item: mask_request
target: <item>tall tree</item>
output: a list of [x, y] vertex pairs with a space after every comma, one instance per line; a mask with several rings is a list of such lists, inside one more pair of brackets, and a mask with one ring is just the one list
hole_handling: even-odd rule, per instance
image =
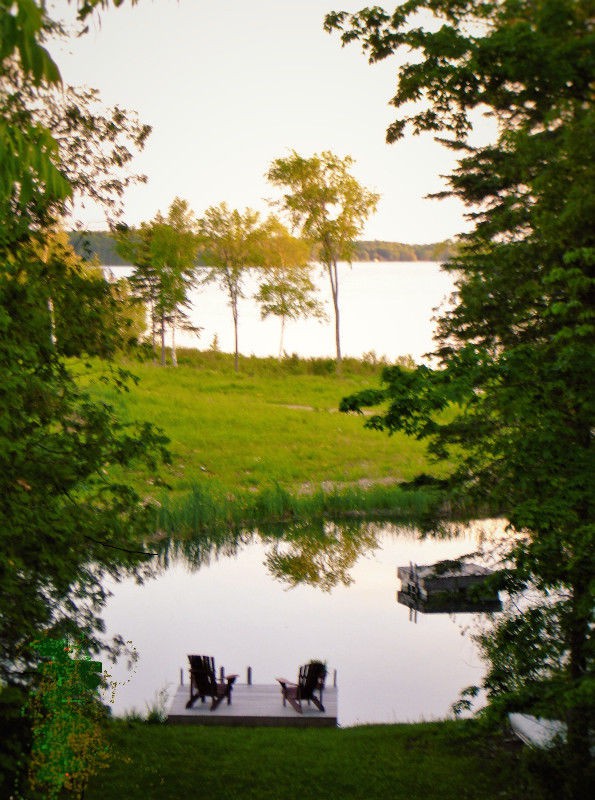
[[159, 212], [151, 222], [142, 223], [138, 230], [117, 226], [116, 235], [120, 254], [131, 260], [135, 267], [130, 283], [141, 298], [148, 303], [150, 312], [153, 348], [156, 353], [156, 332], [159, 331], [161, 343], [161, 365], [166, 365], [166, 333], [168, 326], [171, 333], [171, 356], [173, 366], [177, 365], [175, 332], [179, 327], [196, 332], [201, 330], [191, 323], [186, 311], [189, 306], [189, 290], [194, 285], [199, 246], [199, 239], [195, 230], [196, 223], [188, 202], [176, 197], [170, 207], [166, 218]]
[[226, 291], [233, 318], [234, 330], [234, 368], [237, 373], [239, 369], [239, 344], [238, 340], [239, 300], [244, 297], [243, 282], [247, 269], [259, 265], [262, 261], [261, 243], [263, 234], [259, 222], [259, 213], [248, 208], [242, 213], [238, 210], [230, 210], [225, 202], [208, 208], [198, 223], [198, 229], [202, 244], [201, 255], [207, 269], [204, 280], [217, 283]]
[[262, 257], [262, 276], [255, 298], [261, 307], [261, 315], [263, 319], [270, 315], [279, 317], [281, 321], [279, 355], [281, 359], [283, 352], [284, 334], [286, 321], [307, 317], [325, 318], [323, 307], [316, 295], [316, 288], [312, 279], [312, 267], [309, 262], [310, 248], [307, 243], [293, 236], [276, 217], [270, 217], [263, 226]]
[[[49, 30], [57, 27], [47, 15], [47, 4], [39, 0], [0, 0], [0, 297], [0, 585], [0, 725], [4, 734], [0, 756], [0, 793], [12, 793], [5, 775], [18, 768], [23, 752], [22, 728], [26, 720], [17, 712], [23, 691], [31, 682], [37, 657], [32, 646], [38, 634], [71, 634], [94, 650], [102, 647], [100, 613], [106, 598], [103, 576], [150, 573], [150, 557], [143, 545], [152, 513], [131, 486], [109, 479], [110, 464], [133, 466], [140, 458], [155, 467], [164, 449], [164, 437], [148, 425], [126, 425], [118, 420], [109, 404], [96, 402], [79, 384], [51, 340], [52, 316], [45, 277], [45, 262], [35, 247], [44, 243], [45, 232], [63, 215], [77, 186], [68, 176], [68, 164], [78, 145], [70, 137], [53, 136], [51, 124], [38, 117], [38, 105], [29, 105], [27, 84], [40, 90], [39, 104], [44, 104], [45, 91], [60, 85], [59, 71], [43, 43]], [[103, 199], [118, 198], [120, 156], [113, 154], [113, 187]], [[88, 137], [89, 157], [81, 173], [92, 180], [94, 137]], [[78, 4], [82, 18], [100, 3], [87, 0]], [[7, 91], [15, 69], [23, 82]]]
[[160, 285], [156, 309], [160, 318], [161, 344], [161, 364], [165, 365], [165, 327], [169, 324], [171, 335], [171, 356], [173, 365], [177, 367], [177, 360], [175, 339], [176, 329], [181, 327], [198, 333], [199, 329], [191, 323], [186, 311], [189, 307], [189, 291], [194, 283], [199, 247], [199, 239], [195, 231], [196, 221], [187, 201], [176, 198], [171, 204], [166, 219], [158, 214], [152, 224], [150, 252], [152, 264], [158, 272]]
[[134, 265], [134, 270], [130, 277], [130, 283], [133, 294], [144, 306], [148, 312], [151, 334], [151, 346], [155, 359], [157, 359], [157, 336], [160, 319], [157, 310], [157, 304], [160, 284], [158, 271], [153, 265], [151, 259], [151, 241], [152, 229], [150, 223], [142, 222], [138, 229], [128, 227], [126, 224], [118, 223], [113, 229], [117, 253], [128, 263]]
[[[591, 89], [595, 74], [591, 0], [409, 0], [390, 14], [375, 6], [352, 15], [337, 11], [327, 16], [326, 28], [343, 30], [343, 41], [360, 40], [372, 62], [411, 47], [416, 59], [400, 68], [398, 90], [391, 103], [401, 110], [411, 100], [424, 100], [389, 126], [387, 140], [398, 141], [407, 129], [439, 132], [445, 144], [462, 155], [449, 180], [449, 192], [465, 201], [476, 223], [446, 267], [457, 275], [458, 303], [441, 318], [437, 339], [440, 368], [409, 373], [394, 367], [384, 371], [384, 388], [370, 394], [367, 400], [389, 400], [388, 411], [369, 420], [372, 427], [404, 431], [429, 439], [432, 451], [439, 457], [452, 453], [459, 464], [451, 483], [464, 495], [482, 499], [510, 519], [508, 588], [514, 592], [530, 586], [542, 592], [543, 602], [518, 610], [495, 627], [487, 655], [496, 656], [486, 678], [487, 693], [502, 708], [531, 708], [567, 716], [566, 784], [558, 796], [586, 797], [590, 729], [593, 723], [592, 624], [594, 578], [593, 455], [595, 356], [593, 308], [594, 220], [593, 179], [594, 120]], [[469, 145], [470, 111], [486, 108], [500, 123], [496, 142], [479, 148]], [[411, 16], [423, 11], [433, 14], [440, 24], [421, 28]], [[449, 403], [455, 403], [452, 417], [435, 416]], [[346, 401], [343, 408], [355, 408], [367, 401], [362, 397]]]
[[302, 236], [317, 246], [319, 259], [324, 265], [329, 276], [335, 321], [335, 336], [337, 367], [341, 368], [339, 289], [338, 262], [342, 260], [351, 262], [357, 238], [361, 233], [368, 217], [375, 209], [380, 196], [364, 188], [349, 172], [355, 161], [349, 155], [342, 159], [327, 150], [306, 159], [293, 151], [290, 157], [273, 160], [266, 177], [273, 185], [288, 189], [279, 205], [288, 213], [294, 227], [299, 227]]

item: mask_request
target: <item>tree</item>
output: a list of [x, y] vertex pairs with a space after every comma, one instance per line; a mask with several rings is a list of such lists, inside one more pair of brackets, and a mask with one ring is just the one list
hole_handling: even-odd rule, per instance
[[[103, 576], [145, 575], [151, 573], [151, 555], [143, 545], [153, 514], [134, 488], [109, 477], [110, 465], [133, 466], [142, 460], [153, 470], [165, 452], [165, 437], [149, 425], [122, 424], [109, 404], [98, 402], [83, 388], [51, 340], [52, 322], [45, 262], [36, 247], [43, 246], [47, 232], [64, 213], [76, 187], [69, 180], [66, 164], [78, 145], [68, 138], [53, 137], [52, 129], [37, 117], [37, 109], [27, 105], [27, 90], [21, 87], [5, 94], [5, 77], [16, 68], [24, 80], [41, 91], [60, 84], [59, 71], [43, 44], [47, 32], [56, 26], [47, 16], [46, 3], [33, 0], [0, 0], [0, 70], [2, 78], [0, 126], [0, 387], [0, 637], [0, 725], [3, 731], [3, 749], [0, 753], [2, 793], [11, 789], [4, 776], [18, 768], [19, 757], [27, 750], [20, 709], [23, 694], [34, 680], [36, 656], [33, 644], [39, 633], [71, 635], [90, 651], [111, 647], [102, 641], [103, 624], [99, 614], [107, 597]], [[115, 201], [121, 184], [117, 174], [118, 152], [113, 160], [113, 188], [108, 193]], [[82, 18], [101, 3], [87, 0], [78, 4]], [[82, 172], [92, 178], [94, 164], [91, 153]], [[111, 645], [112, 654], [124, 643], [117, 638]], [[125, 373], [114, 371], [115, 379], [123, 385]], [[94, 139], [87, 139], [92, 152]]]
[[[592, 305], [594, 249], [593, 220], [593, 110], [589, 86], [594, 76], [592, 6], [590, 0], [411, 0], [399, 6], [392, 15], [375, 6], [352, 15], [342, 12], [327, 15], [326, 28], [343, 30], [343, 41], [359, 40], [373, 62], [407, 46], [417, 57], [401, 68], [397, 92], [391, 104], [407, 112], [407, 102], [424, 100], [389, 126], [387, 139], [396, 142], [407, 130], [440, 132], [444, 144], [462, 154], [446, 192], [464, 200], [476, 225], [446, 266], [458, 275], [458, 304], [440, 319], [437, 341], [438, 369], [419, 368], [411, 374], [395, 367], [384, 370], [384, 387], [359, 401], [389, 400], [388, 411], [369, 420], [371, 427], [404, 431], [429, 440], [431, 451], [440, 458], [450, 453], [459, 464], [451, 477], [452, 488], [505, 514], [510, 522], [508, 589], [516, 592], [532, 586], [543, 599], [497, 624], [491, 636], [500, 664], [509, 663], [510, 680], [504, 680], [494, 660], [486, 678], [487, 693], [501, 709], [529, 707], [565, 715], [568, 727], [564, 797], [585, 797], [593, 703], [591, 614], [593, 606], [593, 445], [594, 327]], [[470, 110], [486, 108], [500, 123], [496, 142], [479, 148], [469, 145]], [[427, 29], [415, 25], [411, 15], [430, 11], [440, 23]], [[537, 638], [552, 645], [541, 653], [528, 647]], [[454, 413], [445, 418], [435, 414], [450, 404]], [[359, 399], [351, 397], [342, 407], [357, 408]]]
[[237, 210], [230, 210], [225, 202], [215, 206], [207, 208], [204, 217], [198, 221], [198, 229], [202, 245], [201, 256], [207, 268], [204, 280], [217, 283], [226, 291], [233, 318], [234, 330], [234, 368], [237, 373], [239, 369], [239, 349], [238, 342], [239, 300], [244, 297], [242, 284], [246, 269], [260, 264], [262, 259], [260, 247], [262, 239], [262, 231], [259, 225], [259, 213], [248, 208], [242, 213]]
[[337, 367], [341, 369], [338, 260], [351, 261], [355, 249], [356, 239], [361, 233], [366, 220], [375, 209], [380, 196], [362, 187], [349, 171], [354, 161], [349, 155], [342, 159], [327, 151], [306, 159], [293, 151], [291, 156], [274, 160], [267, 173], [268, 180], [274, 185], [288, 190], [279, 204], [288, 213], [293, 225], [301, 229], [301, 235], [318, 247], [318, 257], [325, 267], [329, 277], [334, 311]]
[[175, 334], [178, 327], [196, 332], [200, 330], [190, 322], [186, 310], [189, 306], [188, 292], [194, 283], [199, 246], [199, 240], [196, 233], [194, 216], [187, 202], [176, 197], [172, 203], [166, 218], [159, 212], [151, 222], [142, 223], [139, 230], [116, 226], [119, 253], [132, 261], [136, 268], [130, 280], [139, 297], [149, 305], [151, 324], [153, 349], [156, 353], [156, 334], [159, 330], [161, 342], [161, 366], [166, 365], [166, 332], [168, 325], [171, 332], [171, 349], [172, 365], [177, 366]]
[[75, 253], [69, 242], [67, 233], [60, 229], [44, 231], [44, 239], [32, 244], [33, 254], [40, 264], [40, 278], [46, 287], [48, 308], [50, 315], [50, 338], [59, 353], [68, 356], [94, 355], [105, 358], [136, 344], [145, 327], [144, 323], [139, 317], [138, 303], [132, 298], [127, 280], [106, 280], [102, 270], [95, 261], [86, 262]]
[[285, 323], [287, 319], [295, 320], [301, 317], [313, 316], [319, 318], [324, 318], [323, 306], [315, 297], [316, 289], [311, 277], [311, 267], [309, 263], [310, 249], [307, 243], [292, 236], [286, 228], [274, 217], [270, 217], [263, 227], [263, 239], [262, 278], [255, 299], [260, 303], [262, 319], [272, 315], [280, 317], [281, 323], [279, 358], [282, 358]]

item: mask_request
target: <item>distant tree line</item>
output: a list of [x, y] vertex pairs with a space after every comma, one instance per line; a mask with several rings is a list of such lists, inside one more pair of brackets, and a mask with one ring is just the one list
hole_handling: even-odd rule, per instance
[[396, 261], [405, 262], [428, 261], [445, 261], [454, 254], [454, 242], [450, 240], [427, 244], [409, 244], [397, 242], [375, 241], [360, 241], [356, 242], [353, 261], [367, 262], [372, 261]]
[[[357, 241], [352, 259], [355, 262], [369, 262], [373, 261], [384, 262], [398, 261], [402, 262], [431, 261], [444, 261], [451, 257], [454, 251], [454, 243], [450, 240], [427, 244], [411, 244], [396, 242], [376, 241]], [[94, 257], [98, 259], [101, 265], [125, 266], [129, 263], [118, 253], [113, 234], [109, 231], [71, 231], [69, 235], [70, 244], [78, 255], [86, 260]]]

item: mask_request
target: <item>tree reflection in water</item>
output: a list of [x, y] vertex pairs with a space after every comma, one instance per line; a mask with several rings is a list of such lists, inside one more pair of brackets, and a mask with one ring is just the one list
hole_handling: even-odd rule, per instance
[[196, 570], [221, 558], [235, 558], [245, 546], [259, 539], [269, 548], [265, 555], [264, 563], [271, 575], [277, 580], [288, 584], [289, 589], [301, 584], [315, 586], [327, 592], [339, 584], [347, 586], [353, 582], [350, 572], [360, 556], [376, 549], [379, 545], [378, 537], [380, 528], [377, 523], [362, 520], [336, 522], [321, 519], [296, 522], [284, 525], [269, 525], [256, 530], [227, 528], [201, 532], [200, 536], [184, 538], [165, 537], [154, 547], [159, 553], [159, 567], [166, 570], [172, 561], [183, 560], [191, 569]]
[[266, 555], [265, 564], [273, 577], [277, 580], [288, 583], [290, 588], [303, 584], [315, 586], [327, 592], [340, 583], [348, 587], [353, 580], [349, 572], [361, 555], [378, 547], [378, 526], [373, 523], [352, 522], [339, 524], [330, 521], [320, 520], [314, 523], [296, 524], [286, 528], [284, 537], [273, 542], [270, 550]]

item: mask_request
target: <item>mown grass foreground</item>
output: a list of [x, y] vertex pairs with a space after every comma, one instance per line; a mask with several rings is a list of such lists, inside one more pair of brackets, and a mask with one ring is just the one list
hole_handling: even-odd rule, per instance
[[94, 778], [86, 794], [86, 800], [171, 800], [190, 797], [207, 797], [211, 800], [343, 800], [347, 799], [390, 800], [502, 800], [518, 798], [519, 782], [515, 776], [516, 754], [500, 736], [484, 733], [474, 721], [451, 721], [438, 723], [367, 726], [344, 729], [281, 729], [151, 725], [122, 722], [112, 723], [113, 764]]

